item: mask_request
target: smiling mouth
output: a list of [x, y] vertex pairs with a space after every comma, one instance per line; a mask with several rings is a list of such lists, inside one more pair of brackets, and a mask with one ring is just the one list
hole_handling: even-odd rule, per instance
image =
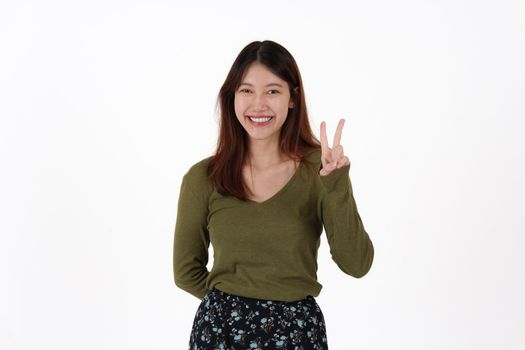
[[250, 120], [251, 121], [258, 124], [262, 124], [267, 123], [272, 119], [273, 119], [273, 116], [247, 116]]
[[272, 116], [247, 116], [251, 125], [258, 127], [263, 127], [270, 124], [274, 117]]

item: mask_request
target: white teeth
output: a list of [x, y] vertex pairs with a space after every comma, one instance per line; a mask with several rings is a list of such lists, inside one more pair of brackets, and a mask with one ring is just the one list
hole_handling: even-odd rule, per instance
[[257, 118], [249, 117], [250, 119], [251, 120], [255, 122], [265, 122], [269, 121], [272, 117], [262, 118]]

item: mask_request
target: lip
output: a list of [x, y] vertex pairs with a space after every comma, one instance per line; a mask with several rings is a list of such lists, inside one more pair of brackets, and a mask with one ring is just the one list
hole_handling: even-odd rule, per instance
[[[255, 116], [247, 115], [248, 123], [250, 123], [252, 125], [259, 127], [263, 127], [270, 124], [273, 121], [274, 117], [275, 116]], [[258, 122], [254, 121], [249, 117], [258, 118], [271, 118], [267, 121], [263, 122]]]

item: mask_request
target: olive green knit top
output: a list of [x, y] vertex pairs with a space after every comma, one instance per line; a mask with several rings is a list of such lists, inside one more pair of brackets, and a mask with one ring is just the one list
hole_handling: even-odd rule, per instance
[[[301, 162], [291, 179], [272, 197], [262, 202], [244, 201], [232, 196], [221, 196], [207, 178], [206, 169], [210, 156], [192, 165], [182, 178], [178, 203], [174, 236], [173, 265], [174, 278], [176, 286], [202, 300], [207, 291], [215, 288], [224, 292], [241, 296], [270, 300], [293, 301], [304, 298], [308, 295], [319, 296], [322, 286], [317, 279], [317, 253], [324, 227], [332, 259], [343, 272], [356, 278], [362, 277], [370, 270], [374, 255], [373, 245], [364, 227], [355, 203], [349, 173], [350, 165], [340, 168], [323, 177], [318, 173], [322, 166], [320, 148], [304, 156], [313, 162], [313, 167]], [[213, 266], [209, 272], [207, 268], [209, 243], [213, 246]]]

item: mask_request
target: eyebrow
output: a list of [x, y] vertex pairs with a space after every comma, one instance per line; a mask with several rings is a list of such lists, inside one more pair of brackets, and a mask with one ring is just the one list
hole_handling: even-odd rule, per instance
[[[283, 88], [283, 85], [282, 85], [278, 83], [269, 83], [271, 84], [267, 84], [266, 87], [273, 86], [277, 86]], [[249, 86], [253, 86], [252, 84], [248, 83], [241, 83], [240, 86], [245, 85]]]

